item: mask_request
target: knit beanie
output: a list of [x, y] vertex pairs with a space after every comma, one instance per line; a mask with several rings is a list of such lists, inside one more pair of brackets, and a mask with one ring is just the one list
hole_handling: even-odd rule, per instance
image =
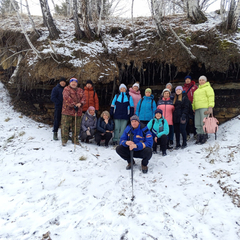
[[171, 93], [171, 91], [167, 88], [166, 88], [162, 91], [162, 95], [164, 95], [164, 92], [168, 91], [170, 95]]
[[125, 88], [127, 91], [127, 88], [125, 84], [121, 84], [119, 87], [119, 91], [122, 89], [120, 88]]
[[200, 80], [201, 79], [205, 81], [206, 82], [207, 82], [207, 78], [203, 75], [204, 76], [200, 76], [199, 79]]
[[134, 86], [138, 87], [139, 90], [140, 86], [139, 83], [135, 83], [131, 86], [134, 87]]
[[184, 80], [188, 79], [187, 78], [191, 80], [192, 80], [191, 76], [187, 75], [188, 76], [185, 76]]
[[86, 84], [90, 84], [93, 85], [93, 82], [91, 80], [87, 80]]
[[162, 112], [163, 113], [161, 109], [156, 109], [155, 111], [155, 115], [156, 113], [160, 113], [162, 116]]
[[70, 82], [70, 83], [74, 81], [78, 83], [78, 80], [75, 78], [71, 78], [69, 82]]
[[167, 83], [166, 85], [166, 89], [168, 85], [170, 85], [172, 89], [172, 87], [173, 87], [171, 83]]
[[148, 87], [145, 91], [145, 93], [147, 92], [151, 92], [149, 93], [152, 94], [152, 90], [149, 88]]
[[133, 115], [130, 119], [130, 121], [135, 120], [139, 122], [140, 123], [139, 117], [137, 115]]
[[183, 90], [182, 86], [178, 86], [175, 88], [175, 93], [179, 88], [182, 92]]
[[88, 109], [88, 111], [93, 110], [95, 111], [95, 108], [92, 106], [91, 105]]
[[66, 78], [62, 77], [61, 77], [59, 81], [59, 83], [63, 81], [64, 82], [66, 83]]

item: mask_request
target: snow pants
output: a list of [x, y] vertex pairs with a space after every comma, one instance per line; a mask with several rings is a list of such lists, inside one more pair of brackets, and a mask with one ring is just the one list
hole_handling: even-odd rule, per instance
[[120, 138], [122, 135], [127, 125], [128, 121], [129, 120], [121, 119], [114, 119], [115, 126], [114, 133], [113, 142], [119, 142]]
[[110, 140], [112, 137], [112, 133], [110, 132], [100, 133], [102, 132], [97, 132], [95, 136], [95, 140], [98, 145], [99, 145], [101, 140], [105, 140], [105, 146], [108, 146], [108, 144]]

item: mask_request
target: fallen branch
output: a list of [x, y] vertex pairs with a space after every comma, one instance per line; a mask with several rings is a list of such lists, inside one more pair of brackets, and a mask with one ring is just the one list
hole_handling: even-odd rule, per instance
[[28, 51], [33, 49], [26, 49], [28, 50], [23, 50], [15, 53], [4, 60], [0, 63], [1, 66], [5, 61], [6, 61], [12, 57], [22, 52]]
[[169, 25], [169, 27], [173, 34], [182, 46], [187, 52], [190, 56], [191, 58], [191, 59], [195, 60], [196, 59], [196, 55], [195, 57], [191, 52], [188, 47], [186, 47], [182, 41], [173, 29], [171, 25]]

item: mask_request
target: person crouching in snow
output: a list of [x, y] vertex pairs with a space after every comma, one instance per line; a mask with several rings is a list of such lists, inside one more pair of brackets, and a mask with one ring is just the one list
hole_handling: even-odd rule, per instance
[[[126, 169], [130, 171], [131, 167], [130, 151], [133, 151], [133, 157], [142, 159], [141, 166], [142, 164], [142, 172], [147, 174], [148, 170], [148, 166], [147, 168], [148, 163], [152, 156], [152, 148], [153, 142], [152, 135], [148, 128], [144, 124], [140, 123], [139, 117], [136, 115], [134, 115], [130, 118], [131, 124], [127, 126], [122, 135], [120, 139], [120, 145], [116, 147], [116, 152], [117, 152], [119, 156], [128, 162]], [[135, 162], [133, 159], [133, 164], [135, 164]], [[131, 142], [131, 136], [133, 140]]]
[[81, 125], [81, 129], [80, 136], [82, 142], [84, 142], [85, 139], [87, 144], [88, 142], [89, 144], [89, 139], [92, 139], [94, 134], [95, 134], [97, 123], [97, 118], [95, 112], [95, 108], [92, 106], [90, 106], [87, 111], [84, 115], [82, 119]]
[[160, 149], [162, 150], [162, 156], [166, 156], [168, 154], [166, 153], [168, 138], [169, 130], [169, 126], [167, 120], [163, 117], [162, 113], [163, 113], [161, 109], [156, 109], [155, 112], [155, 116], [147, 125], [151, 132], [153, 137], [153, 153], [157, 153], [157, 145], [160, 145]]
[[112, 138], [112, 134], [114, 129], [114, 123], [112, 119], [110, 117], [110, 113], [107, 111], [103, 111], [100, 118], [98, 119], [97, 124], [97, 131], [95, 135], [95, 140], [98, 146], [100, 146], [100, 142], [101, 140], [105, 140], [105, 147], [108, 147], [108, 144], [111, 138]]

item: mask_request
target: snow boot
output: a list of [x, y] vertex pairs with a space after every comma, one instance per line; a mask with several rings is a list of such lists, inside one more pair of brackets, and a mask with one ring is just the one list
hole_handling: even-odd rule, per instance
[[[126, 170], [130, 170], [131, 168], [131, 162], [128, 162], [128, 165], [126, 166]], [[133, 159], [133, 165], [135, 165], [135, 161]]]
[[170, 146], [170, 141], [168, 139], [167, 145], [167, 149], [171, 149], [174, 148]]
[[202, 137], [200, 144], [201, 143], [202, 144], [206, 143], [208, 136], [207, 134], [203, 134]]
[[181, 147], [180, 143], [176, 143], [176, 145], [175, 150], [181, 149], [179, 148]]
[[162, 151], [162, 156], [166, 156], [167, 155], [166, 151]]
[[143, 166], [142, 164], [142, 171], [144, 174], [148, 172], [148, 167], [147, 166]]
[[202, 135], [204, 134], [197, 134], [197, 136], [195, 144], [200, 144], [202, 140]]
[[58, 140], [58, 133], [57, 132], [53, 132], [53, 140]]

